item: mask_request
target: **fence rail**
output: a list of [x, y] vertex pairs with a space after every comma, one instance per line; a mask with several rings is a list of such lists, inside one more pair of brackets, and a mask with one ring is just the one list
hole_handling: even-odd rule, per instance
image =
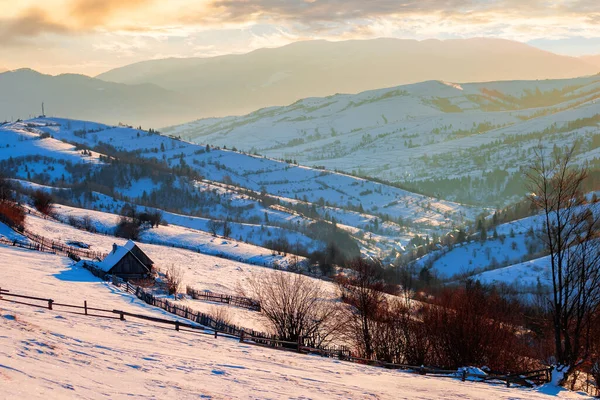
[[39, 245], [42, 250], [47, 250], [66, 255], [68, 256], [75, 255], [82, 258], [97, 259], [104, 259], [107, 254], [105, 253], [80, 248], [67, 245], [63, 243], [55, 241], [29, 231], [24, 229], [20, 232], [31, 241]]
[[[389, 363], [379, 360], [373, 360], [353, 356], [348, 352], [341, 352], [342, 349], [330, 350], [309, 347], [302, 344], [302, 340], [295, 342], [280, 340], [272, 336], [263, 336], [253, 331], [248, 332], [242, 329], [237, 332], [227, 329], [222, 330], [215, 326], [209, 326], [210, 322], [202, 319], [202, 313], [196, 313], [196, 322], [191, 318], [196, 324], [176, 320], [172, 320], [120, 310], [89, 307], [87, 301], [83, 301], [83, 306], [56, 302], [52, 299], [13, 293], [5, 289], [0, 288], [0, 301], [9, 301], [14, 303], [37, 307], [45, 307], [50, 310], [59, 311], [62, 307], [66, 308], [84, 310], [80, 314], [95, 317], [112, 318], [118, 320], [123, 320], [127, 317], [154, 323], [172, 325], [175, 330], [185, 332], [184, 328], [197, 333], [218, 336], [219, 332], [228, 336], [238, 336], [240, 342], [279, 350], [296, 351], [300, 353], [312, 353], [327, 357], [335, 357], [343, 361], [370, 365], [390, 369], [400, 369], [423, 375], [432, 375], [442, 377], [448, 377], [465, 381], [471, 379], [487, 383], [505, 383], [507, 387], [512, 384], [529, 387], [550, 381], [552, 368], [543, 369], [508, 375], [483, 375], [466, 371], [446, 370], [437, 368]], [[141, 288], [125, 282], [120, 284], [126, 291], [131, 293], [136, 292], [139, 298], [145, 301], [143, 297], [153, 300], [159, 304], [172, 309], [176, 315], [189, 319], [189, 308], [171, 304], [168, 300], [155, 297]], [[21, 302], [11, 298], [26, 299], [44, 303], [42, 304], [34, 304]], [[89, 311], [101, 312], [108, 315], [89, 314]], [[213, 332], [207, 332], [205, 328], [209, 328]]]
[[186, 289], [186, 293], [194, 299], [199, 300], [218, 302], [227, 304], [251, 310], [260, 312], [261, 310], [260, 302], [250, 298], [216, 293], [206, 290], [202, 291], [195, 289], [187, 285]]
[[243, 335], [255, 337], [265, 340], [273, 339], [273, 336], [263, 332], [251, 330], [218, 320], [209, 315], [180, 304], [165, 298], [156, 296], [143, 288], [132, 284], [96, 268], [92, 264], [83, 262], [83, 266], [87, 269], [94, 275], [106, 281], [111, 281], [112, 284], [134, 295], [141, 300], [148, 304], [162, 309], [168, 312], [187, 319], [214, 330], [234, 336], [239, 337]]
[[0, 236], [0, 243], [26, 249], [31, 250], [51, 253], [54, 254], [62, 254], [74, 258], [102, 259], [106, 257], [106, 253], [92, 251], [71, 246], [44, 237], [33, 233], [24, 229], [20, 229], [16, 231], [29, 239], [31, 243], [16, 239], [8, 239]]

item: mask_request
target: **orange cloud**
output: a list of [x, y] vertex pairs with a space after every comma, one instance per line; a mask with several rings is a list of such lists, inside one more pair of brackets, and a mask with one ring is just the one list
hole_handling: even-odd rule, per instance
[[0, 44], [7, 45], [20, 44], [25, 40], [29, 38], [38, 36], [45, 33], [65, 33], [69, 31], [69, 28], [61, 24], [52, 21], [44, 11], [38, 8], [31, 8], [26, 10], [15, 18], [11, 19], [0, 20]]
[[112, 17], [121, 12], [134, 10], [149, 5], [155, 0], [75, 0], [70, 8], [70, 14], [82, 27], [87, 26], [99, 26], [105, 24]]

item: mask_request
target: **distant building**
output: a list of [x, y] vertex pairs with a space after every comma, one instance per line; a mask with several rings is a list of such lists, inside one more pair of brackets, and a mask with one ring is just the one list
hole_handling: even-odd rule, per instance
[[113, 243], [113, 248], [103, 261], [97, 264], [98, 268], [108, 274], [117, 276], [124, 279], [136, 279], [145, 278], [151, 275], [152, 267], [154, 263], [133, 241], [129, 240], [124, 246], [119, 246]]

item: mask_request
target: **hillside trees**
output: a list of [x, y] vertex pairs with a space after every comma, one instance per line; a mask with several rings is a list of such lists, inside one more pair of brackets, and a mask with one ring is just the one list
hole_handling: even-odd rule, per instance
[[13, 188], [11, 182], [7, 179], [1, 174], [0, 175], [0, 202], [8, 201], [13, 200]]
[[422, 305], [419, 312], [423, 327], [423, 335], [427, 338], [430, 348], [426, 359], [427, 363], [447, 368], [457, 368], [468, 365], [487, 366], [497, 371], [513, 371], [530, 367], [525, 363], [532, 362], [531, 351], [526, 345], [528, 337], [522, 334], [522, 328], [524, 321], [521, 317], [523, 313], [519, 304], [507, 301], [495, 291], [485, 287], [476, 282], [467, 281], [464, 287], [443, 289], [435, 298], [432, 303]]
[[14, 202], [14, 196], [11, 182], [2, 175], [0, 175], [0, 221], [13, 227], [22, 228], [25, 220], [25, 213], [24, 209]]
[[357, 258], [350, 263], [349, 267], [352, 271], [348, 277], [338, 277], [337, 282], [341, 295], [342, 300], [350, 306], [349, 325], [349, 334], [363, 357], [368, 358], [375, 356], [374, 339], [378, 317], [385, 302], [384, 286], [378, 266], [375, 262], [370, 262], [361, 258]]
[[531, 204], [541, 211], [544, 219], [541, 239], [549, 254], [551, 271], [552, 292], [547, 302], [553, 332], [556, 362], [560, 365], [568, 367], [570, 371], [590, 357], [590, 335], [594, 335], [591, 324], [600, 311], [600, 249], [598, 235], [600, 211], [597, 204], [587, 204], [582, 192], [582, 187], [587, 175], [586, 169], [577, 166], [574, 157], [574, 148], [548, 155], [542, 147], [536, 150], [535, 161], [527, 173], [531, 193], [530, 198]]

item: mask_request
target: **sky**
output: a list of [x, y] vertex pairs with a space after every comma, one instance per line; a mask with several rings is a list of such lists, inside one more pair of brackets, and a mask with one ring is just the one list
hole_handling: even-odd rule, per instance
[[171, 57], [204, 57], [247, 52], [264, 47], [278, 47], [295, 41], [316, 39], [339, 40], [391, 37], [410, 39], [448, 39], [474, 37], [497, 37], [525, 42], [542, 49], [572, 56], [600, 54], [600, 1], [596, 0], [167, 0], [0, 0], [0, 70], [27, 67], [49, 74], [80, 73], [93, 76], [112, 68], [144, 60]]

